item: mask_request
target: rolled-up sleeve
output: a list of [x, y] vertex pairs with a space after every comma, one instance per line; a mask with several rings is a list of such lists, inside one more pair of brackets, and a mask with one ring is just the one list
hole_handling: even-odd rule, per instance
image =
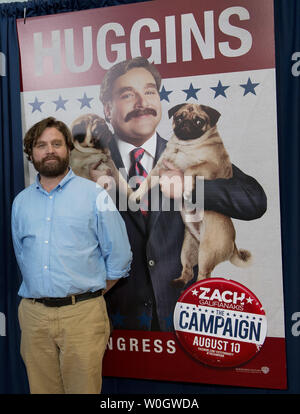
[[97, 229], [100, 248], [105, 262], [106, 270], [106, 279], [111, 280], [127, 277], [129, 274], [132, 258], [132, 254], [130, 245], [125, 224], [121, 216], [107, 192], [104, 190], [98, 194], [97, 201]]

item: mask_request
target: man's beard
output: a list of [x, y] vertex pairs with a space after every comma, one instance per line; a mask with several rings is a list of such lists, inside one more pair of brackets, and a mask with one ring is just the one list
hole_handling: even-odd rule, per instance
[[[62, 158], [55, 156], [54, 155], [45, 157], [43, 160], [39, 161], [32, 160], [33, 164], [35, 168], [42, 176], [49, 177], [56, 177], [62, 175], [67, 169], [69, 165], [69, 154], [67, 154], [66, 157]], [[50, 163], [46, 163], [47, 160], [56, 160], [56, 162]]]

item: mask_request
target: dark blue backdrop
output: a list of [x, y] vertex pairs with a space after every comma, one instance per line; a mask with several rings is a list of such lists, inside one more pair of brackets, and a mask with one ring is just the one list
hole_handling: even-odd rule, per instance
[[[299, 125], [300, 111], [300, 4], [299, 0], [275, 0], [275, 25], [278, 123], [281, 207], [286, 331], [288, 373], [288, 391], [281, 391], [167, 382], [110, 378], [104, 378], [103, 393], [112, 394], [170, 394], [249, 393], [264, 394], [269, 393], [300, 394], [300, 326], [297, 322], [300, 318], [300, 279], [298, 274], [299, 264], [299, 152], [300, 132]], [[20, 338], [17, 317], [18, 298], [17, 294], [20, 278], [12, 249], [10, 226], [10, 214], [13, 198], [24, 186], [21, 113], [20, 103], [19, 56], [15, 20], [22, 17], [26, 6], [28, 17], [92, 8], [139, 2], [140, 0], [37, 0], [28, 2], [0, 4], [0, 231], [0, 394], [24, 394], [29, 392], [25, 370], [19, 354], [19, 342]], [[6, 324], [2, 325], [5, 317]]]

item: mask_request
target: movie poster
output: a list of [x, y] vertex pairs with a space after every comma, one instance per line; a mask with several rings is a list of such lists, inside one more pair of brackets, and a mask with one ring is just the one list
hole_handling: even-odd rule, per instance
[[[208, 179], [226, 179], [228, 162], [260, 184], [266, 197], [267, 207], [258, 217], [245, 219], [218, 217], [222, 225], [215, 232], [215, 239], [211, 239], [213, 231], [205, 233], [214, 250], [223, 237], [232, 240], [234, 230], [237, 249], [232, 256], [214, 263], [200, 281], [183, 284], [168, 314], [164, 315], [163, 329], [150, 329], [147, 313], [131, 316], [139, 322], [133, 330], [122, 309], [116, 309], [111, 316], [114, 326], [104, 360], [104, 375], [120, 377], [281, 389], [286, 387], [285, 343], [279, 195], [273, 5], [273, 0], [189, 0], [156, 1], [33, 18], [17, 21], [21, 60], [23, 125], [24, 131], [45, 117], [53, 116], [72, 127], [97, 117], [106, 118], [110, 131], [114, 133], [105, 104], [100, 101], [101, 84], [105, 74], [115, 65], [125, 60], [142, 56], [154, 65], [162, 77], [159, 92], [159, 109], [161, 117], [156, 132], [171, 145], [166, 148], [179, 152], [190, 144], [188, 159], [194, 161], [191, 169]], [[187, 251], [192, 244], [199, 262], [204, 253], [205, 239], [202, 225], [208, 215], [189, 227]], [[181, 122], [188, 112], [193, 112], [192, 119], [203, 132], [174, 139], [173, 122]], [[76, 145], [89, 163], [93, 158], [95, 143], [88, 134], [88, 126]], [[165, 256], [169, 263], [178, 262], [183, 242], [183, 234], [171, 242], [177, 245]], [[174, 235], [165, 218], [164, 240], [157, 240], [157, 246], [165, 246]], [[34, 181], [36, 173], [32, 165], [25, 160], [26, 186]], [[219, 172], [221, 159], [227, 163], [222, 176], [211, 174], [212, 164]], [[153, 289], [158, 289], [164, 278], [179, 277], [181, 273], [169, 276], [166, 268]], [[129, 313], [139, 292], [125, 302]], [[198, 169], [199, 163], [208, 165], [208, 177]], [[171, 286], [160, 299], [156, 290], [156, 300], [167, 301]], [[159, 226], [160, 215], [167, 217], [168, 212], [158, 211], [155, 226]], [[176, 218], [182, 227], [187, 226], [178, 210]], [[150, 268], [156, 266], [155, 259], [148, 262]], [[182, 170], [192, 165], [183, 163]], [[138, 92], [130, 90], [136, 97]]]

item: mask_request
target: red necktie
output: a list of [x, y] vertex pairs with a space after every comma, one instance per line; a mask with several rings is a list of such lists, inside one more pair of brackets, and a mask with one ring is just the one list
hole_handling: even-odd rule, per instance
[[[133, 183], [133, 187], [136, 189], [139, 187], [143, 180], [147, 177], [148, 173], [147, 172], [141, 163], [141, 160], [144, 154], [145, 149], [141, 148], [136, 148], [130, 152], [131, 162], [131, 166], [129, 172], [129, 178], [135, 177], [135, 179]], [[147, 196], [145, 196], [140, 202], [140, 209], [143, 215], [147, 215], [148, 209], [148, 203]]]

